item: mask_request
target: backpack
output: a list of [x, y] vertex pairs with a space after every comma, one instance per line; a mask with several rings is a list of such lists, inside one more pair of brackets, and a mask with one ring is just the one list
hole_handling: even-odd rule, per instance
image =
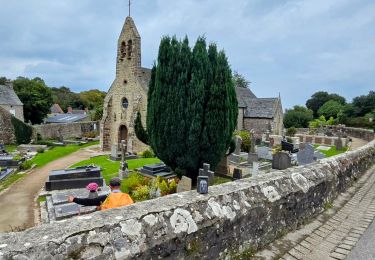
[[119, 192], [120, 193], [110, 193], [106, 199], [101, 205], [101, 210], [104, 210], [119, 207], [128, 205], [133, 204], [133, 200], [132, 199], [128, 194]]

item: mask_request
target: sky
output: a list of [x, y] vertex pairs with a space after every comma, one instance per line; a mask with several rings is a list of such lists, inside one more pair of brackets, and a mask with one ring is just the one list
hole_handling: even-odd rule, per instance
[[[232, 69], [251, 81], [250, 88], [259, 97], [276, 97], [280, 93], [284, 109], [297, 105], [304, 105], [307, 99], [314, 93], [321, 90], [342, 95], [350, 102], [354, 96], [367, 94], [371, 90], [375, 90], [375, 1], [371, 0], [182, 0], [132, 0], [131, 13], [142, 39], [142, 66], [150, 68], [157, 57], [158, 47], [162, 36], [173, 35], [182, 38], [187, 35], [192, 45], [200, 34], [205, 36], [208, 42], [213, 42], [225, 51]], [[43, 78], [48, 86], [55, 87], [66, 86], [77, 92], [95, 88], [107, 91], [115, 77], [115, 68], [117, 41], [128, 12], [128, 0], [101, 1], [97, 0], [0, 0], [0, 75], [13, 79], [19, 76]]]

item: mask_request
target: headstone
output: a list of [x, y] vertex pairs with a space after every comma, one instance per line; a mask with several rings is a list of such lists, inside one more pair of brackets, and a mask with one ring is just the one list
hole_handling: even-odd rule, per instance
[[253, 162], [252, 172], [252, 176], [254, 176], [258, 175], [259, 167], [259, 162]]
[[6, 154], [7, 152], [5, 148], [4, 144], [0, 144], [0, 154]]
[[338, 139], [335, 140], [335, 146], [337, 151], [342, 150], [343, 148], [343, 144], [341, 143], [343, 143], [341, 138], [339, 135]]
[[288, 168], [291, 167], [291, 158], [287, 152], [278, 152], [273, 156], [272, 167], [274, 169], [283, 170]]
[[258, 158], [263, 159], [272, 160], [272, 153], [270, 148], [269, 147], [261, 146], [259, 147], [257, 147], [257, 152]]
[[224, 156], [216, 167], [215, 172], [217, 174], [228, 175], [229, 171], [228, 164], [228, 158], [225, 156]]
[[257, 153], [254, 153], [250, 152], [249, 151], [248, 156], [247, 162], [250, 163], [252, 163], [258, 161], [258, 157]]
[[303, 165], [312, 163], [313, 161], [314, 163], [314, 147], [310, 144], [306, 144], [305, 148], [304, 149], [300, 149], [298, 153], [297, 154], [297, 160], [299, 165]]
[[177, 193], [181, 192], [190, 191], [192, 188], [192, 182], [191, 178], [185, 177], [187, 176], [182, 176], [182, 177], [177, 186]]
[[111, 156], [110, 156], [112, 160], [117, 160], [118, 158], [118, 145], [116, 144], [112, 144], [111, 149]]
[[197, 192], [201, 194], [206, 194], [208, 193], [209, 179], [207, 176], [198, 176], [197, 183]]
[[212, 171], [210, 171], [210, 165], [206, 163], [203, 164], [203, 169], [199, 169], [199, 176], [206, 176], [208, 177], [209, 185], [213, 185], [214, 181], [214, 172]]
[[242, 140], [242, 138], [241, 137], [237, 135], [236, 137], [235, 135], [235, 141], [236, 145], [235, 149], [234, 154], [239, 155], [240, 155]]
[[156, 164], [152, 164], [143, 166], [139, 171], [141, 174], [147, 177], [150, 177], [155, 178], [159, 176], [167, 179], [176, 177], [176, 173], [172, 172], [170, 168], [163, 163], [158, 163]]
[[262, 141], [260, 138], [256, 138], [256, 142], [255, 143], [256, 145], [260, 145]]
[[242, 170], [238, 168], [234, 168], [233, 173], [233, 179], [236, 180], [244, 178], [242, 176]]
[[290, 143], [286, 141], [281, 141], [282, 150], [287, 151], [291, 153], [299, 152], [298, 151], [298, 149], [295, 149], [293, 143]]
[[122, 140], [121, 143], [121, 163], [119, 171], [119, 177], [121, 180], [128, 177], [129, 175], [128, 165], [126, 161], [125, 160], [126, 147], [126, 143], [125, 140]]
[[251, 136], [251, 140], [250, 153], [255, 153], [255, 151], [256, 139], [254, 135], [254, 131], [253, 130], [250, 132]]

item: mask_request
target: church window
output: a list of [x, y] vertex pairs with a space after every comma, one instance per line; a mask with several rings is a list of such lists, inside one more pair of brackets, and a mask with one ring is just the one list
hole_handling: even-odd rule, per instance
[[132, 55], [132, 49], [133, 47], [132, 40], [128, 40], [127, 47], [127, 59], [130, 60]]
[[123, 61], [123, 60], [126, 56], [126, 45], [124, 41], [121, 43], [120, 52], [120, 60]]
[[124, 109], [128, 108], [128, 100], [125, 98], [122, 99], [122, 104], [123, 108], [126, 108]]

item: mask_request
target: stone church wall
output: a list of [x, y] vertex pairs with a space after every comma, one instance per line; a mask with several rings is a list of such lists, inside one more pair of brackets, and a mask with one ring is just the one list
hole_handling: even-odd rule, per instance
[[375, 163], [375, 141], [358, 149], [308, 165], [291, 168], [211, 187], [208, 195], [200, 195], [193, 191], [189, 191], [139, 203], [126, 207], [109, 210], [58, 222], [39, 226], [23, 232], [0, 234], [0, 259], [63, 259], [67, 258], [128, 259], [213, 259], [224, 258], [248, 249], [257, 249], [275, 240], [279, 235], [292, 230], [312, 219], [324, 210], [324, 204], [331, 201], [340, 193], [346, 190], [357, 178]]
[[256, 118], [244, 118], [244, 129], [249, 130], [254, 129], [257, 134], [261, 134], [270, 129], [270, 125], [271, 126], [273, 122], [272, 119]]
[[53, 124], [33, 125], [35, 133], [39, 133], [43, 139], [55, 139], [59, 138], [60, 134], [62, 135], [64, 139], [71, 138], [76, 138], [74, 137], [81, 138], [85, 133], [94, 132], [92, 131], [99, 132], [99, 121], [93, 121], [89, 122], [80, 122], [61, 124]]
[[12, 144], [16, 142], [16, 136], [15, 138], [14, 128], [11, 121], [11, 114], [6, 110], [2, 107], [0, 105], [0, 144]]

